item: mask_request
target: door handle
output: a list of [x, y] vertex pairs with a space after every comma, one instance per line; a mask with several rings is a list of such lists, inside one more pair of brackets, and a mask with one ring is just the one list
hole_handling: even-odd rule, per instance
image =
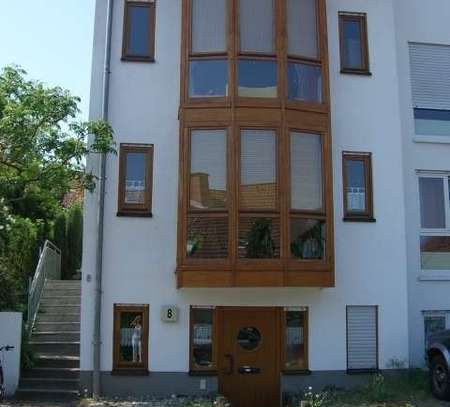
[[240, 374], [259, 374], [261, 373], [261, 369], [257, 367], [245, 366], [241, 366], [238, 371], [239, 371]]
[[234, 371], [234, 360], [233, 355], [229, 354], [225, 354], [224, 357], [224, 358], [229, 360], [229, 366], [228, 370], [224, 369], [223, 368], [223, 373], [228, 375], [232, 375]]

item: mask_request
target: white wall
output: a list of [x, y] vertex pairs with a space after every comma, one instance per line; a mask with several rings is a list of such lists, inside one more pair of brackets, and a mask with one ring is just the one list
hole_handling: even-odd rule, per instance
[[[16, 347], [14, 349], [8, 352], [3, 352], [3, 357], [2, 360], [6, 391], [7, 396], [12, 396], [15, 392], [17, 388], [19, 380], [20, 370], [21, 339], [22, 329], [22, 313], [16, 312], [0, 312], [0, 347], [8, 345]], [[2, 356], [0, 352], [0, 359]]]
[[[404, 222], [402, 164], [393, 12], [391, 0], [328, 0], [328, 25], [330, 52], [335, 220], [336, 288], [328, 289], [294, 288], [237, 289], [176, 289], [175, 271], [176, 255], [178, 153], [178, 127], [181, 0], [157, 1], [156, 64], [150, 64], [120, 62], [123, 8], [123, 1], [116, 1], [114, 25], [110, 106], [111, 122], [119, 142], [155, 143], [153, 207], [153, 219], [117, 217], [117, 193], [118, 157], [112, 155], [108, 160], [107, 194], [106, 198], [102, 322], [103, 335], [101, 369], [108, 371], [112, 368], [113, 303], [150, 303], [150, 369], [156, 371], [188, 371], [188, 305], [305, 305], [310, 307], [310, 370], [346, 370], [346, 340], [345, 305], [380, 305], [380, 367], [386, 367], [391, 358], [408, 360], [405, 228]], [[375, 211], [376, 223], [343, 223], [341, 154], [342, 150], [371, 151], [373, 156]], [[366, 11], [369, 15], [369, 28], [372, 77], [346, 76], [339, 73], [339, 59], [337, 14], [339, 10], [348, 11]], [[88, 273], [94, 277], [95, 200], [88, 197], [83, 273], [81, 370], [92, 370], [92, 348], [94, 283], [86, 280]], [[177, 324], [163, 324], [160, 320], [160, 307], [164, 304], [177, 304], [180, 308], [180, 318]], [[97, 14], [96, 43], [102, 41], [104, 16]], [[93, 85], [93, 112], [100, 101], [96, 81]], [[94, 72], [100, 72], [101, 58], [94, 58]], [[98, 0], [98, 12], [105, 9], [105, 0]]]
[[420, 244], [419, 240], [420, 222], [420, 212], [418, 192], [418, 182], [416, 170], [431, 170], [450, 171], [450, 136], [447, 143], [420, 143], [414, 139], [415, 134], [410, 76], [408, 42], [418, 42], [450, 45], [450, 2], [443, 0], [424, 1], [420, 0], [396, 0], [395, 7], [397, 34], [397, 53], [399, 82], [401, 101], [402, 135], [404, 154], [404, 170], [406, 205], [406, 221], [408, 260], [409, 318], [410, 353], [411, 364], [417, 366], [424, 366], [424, 325], [422, 311], [431, 310], [450, 310], [450, 275], [442, 280], [422, 280], [424, 276], [420, 274]]

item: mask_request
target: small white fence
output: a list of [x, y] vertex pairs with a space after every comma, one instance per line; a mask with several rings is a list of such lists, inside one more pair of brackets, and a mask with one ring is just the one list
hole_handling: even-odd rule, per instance
[[22, 327], [22, 313], [16, 312], [0, 312], [0, 348], [7, 345], [15, 347], [13, 349], [7, 352], [0, 353], [0, 356], [3, 368], [6, 392], [7, 397], [14, 395], [14, 394], [17, 389], [19, 380], [20, 368], [21, 341]]

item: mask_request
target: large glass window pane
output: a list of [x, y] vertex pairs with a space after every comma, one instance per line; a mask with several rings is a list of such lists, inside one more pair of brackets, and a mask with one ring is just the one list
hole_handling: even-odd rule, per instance
[[316, 0], [287, 0], [287, 18], [288, 40], [288, 53], [291, 55], [299, 55], [311, 58], [318, 58], [318, 45], [317, 22], [317, 7]]
[[240, 59], [238, 65], [238, 95], [244, 97], [253, 97], [272, 98], [277, 97], [277, 65], [275, 61], [255, 60]]
[[146, 178], [146, 153], [130, 152], [126, 154], [126, 170], [125, 193], [125, 198], [124, 200], [125, 204], [145, 204]]
[[197, 53], [215, 52], [226, 51], [226, 0], [193, 0], [192, 7], [192, 52]]
[[238, 253], [240, 258], [261, 259], [280, 258], [280, 223], [278, 218], [267, 218], [241, 217], [239, 223], [239, 232]]
[[322, 103], [322, 74], [320, 66], [296, 63], [288, 63], [288, 96], [290, 100], [293, 100]]
[[415, 131], [416, 135], [431, 136], [450, 136], [450, 110], [442, 110], [420, 109], [414, 109], [415, 125]]
[[450, 270], [450, 236], [421, 236], [421, 266], [422, 270]]
[[204, 97], [221, 97], [228, 96], [228, 64], [226, 60], [222, 59], [213, 60], [207, 59], [208, 60], [191, 60], [189, 70], [189, 97], [193, 98]]
[[352, 213], [363, 213], [367, 211], [366, 202], [366, 185], [365, 162], [361, 160], [347, 159], [344, 163], [345, 167], [346, 185], [345, 196], [347, 207], [347, 212]]
[[128, 48], [127, 46], [128, 53], [137, 56], [147, 56], [150, 52], [150, 14], [151, 10], [150, 7], [134, 6], [129, 6], [128, 12], [129, 14], [129, 27]]
[[186, 253], [189, 258], [209, 259], [220, 258], [226, 258], [228, 255], [228, 217], [209, 217], [189, 216], [188, 221], [188, 233], [186, 247]]
[[191, 318], [192, 316], [192, 355], [194, 368], [206, 369], [213, 367], [213, 320], [214, 310], [211, 308], [192, 308]]
[[320, 135], [293, 132], [291, 135], [291, 165], [291, 208], [301, 210], [321, 210], [323, 206], [322, 156], [322, 144]]
[[293, 311], [288, 310], [285, 314], [285, 341], [286, 339], [285, 348], [285, 368], [291, 370], [296, 370], [306, 369], [307, 365], [306, 342], [307, 342], [306, 321], [306, 311]]
[[274, 52], [274, 30], [275, 26], [274, 21], [274, 5], [273, 0], [239, 0], [240, 5], [239, 14], [240, 24], [239, 28], [240, 38], [240, 48], [242, 52], [249, 52], [268, 53], [270, 54]]
[[362, 34], [361, 20], [343, 19], [342, 23], [343, 35], [343, 53], [342, 58], [344, 59], [343, 64], [346, 68], [351, 68], [355, 69], [362, 68], [364, 64], [363, 63], [362, 46], [361, 42]]
[[310, 219], [292, 218], [290, 226], [290, 241], [291, 257], [293, 258], [305, 260], [321, 260], [325, 258], [326, 240], [326, 235], [325, 222], [320, 220]]
[[278, 198], [277, 176], [276, 141], [276, 136], [274, 131], [268, 130], [243, 130], [241, 133], [241, 174], [240, 197], [240, 205], [241, 209], [272, 209], [277, 206]]
[[420, 177], [419, 180], [420, 205], [421, 221], [421, 228], [445, 228], [445, 211], [444, 184], [442, 178]]
[[227, 181], [226, 172], [226, 130], [193, 130], [191, 133], [191, 164], [190, 187], [190, 207], [198, 209], [210, 209], [225, 208], [226, 204], [226, 185]]

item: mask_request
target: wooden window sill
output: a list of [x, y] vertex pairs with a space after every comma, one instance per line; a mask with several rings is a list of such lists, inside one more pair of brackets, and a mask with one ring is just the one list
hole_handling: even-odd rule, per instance
[[355, 75], [364, 76], [373, 76], [372, 73], [373, 72], [362, 70], [343, 69], [341, 69], [340, 73], [343, 74]]
[[376, 221], [376, 219], [372, 217], [361, 217], [345, 216], [343, 219], [344, 222], [352, 222], [371, 223], [375, 223]]
[[151, 212], [138, 212], [118, 211], [117, 214], [118, 217], [137, 217], [152, 218], [153, 216]]
[[111, 375], [118, 376], [146, 376], [150, 374], [151, 373], [147, 370], [149, 369], [141, 368], [116, 368], [111, 371]]
[[155, 58], [151, 57], [146, 57], [128, 56], [122, 56], [121, 59], [122, 62], [137, 62], [150, 63], [154, 63], [156, 62]]

